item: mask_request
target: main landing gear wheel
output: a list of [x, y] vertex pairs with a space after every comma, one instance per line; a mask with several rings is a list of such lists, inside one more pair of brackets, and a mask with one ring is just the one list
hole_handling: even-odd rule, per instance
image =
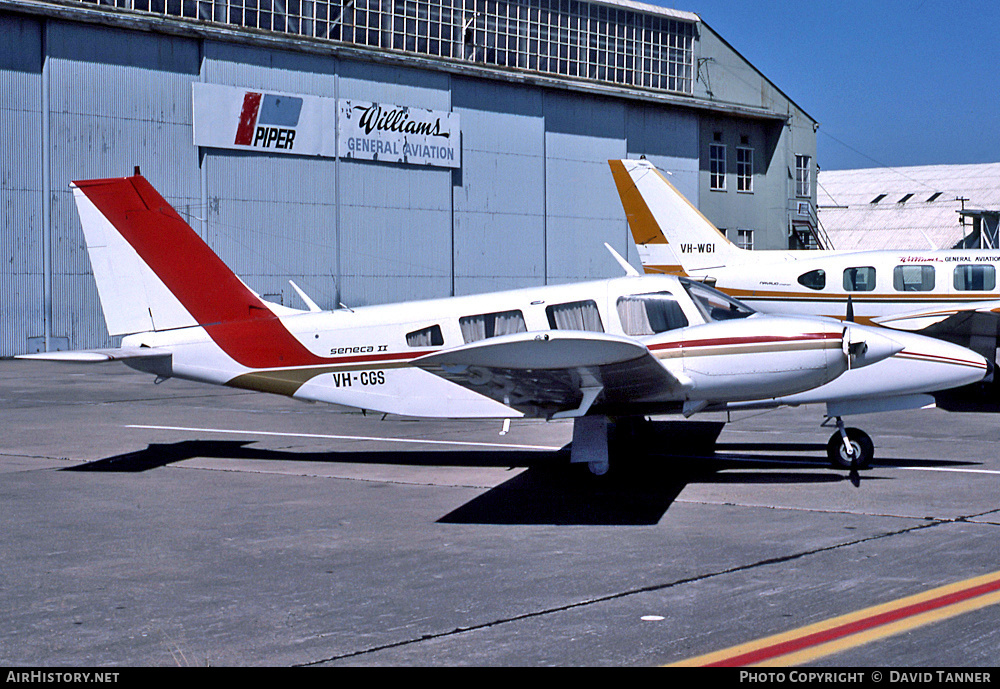
[[[874, 456], [874, 445], [869, 435], [860, 429], [854, 428], [846, 428], [833, 433], [827, 445], [828, 456], [833, 466], [838, 468], [859, 470], [869, 468]], [[844, 438], [845, 433], [847, 441], [846, 446]], [[848, 444], [850, 448], [850, 455], [848, 451]]]

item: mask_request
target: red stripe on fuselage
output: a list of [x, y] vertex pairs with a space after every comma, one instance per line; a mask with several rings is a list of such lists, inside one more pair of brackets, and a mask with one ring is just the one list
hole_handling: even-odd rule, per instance
[[798, 336], [758, 336], [692, 340], [688, 340], [650, 345], [649, 350], [668, 349], [673, 349], [689, 347], [739, 345], [806, 341], [825, 340], [836, 340], [842, 337], [837, 333], [806, 333]]
[[310, 352], [285, 328], [269, 309], [226, 265], [143, 177], [138, 175], [130, 178], [80, 181], [74, 183], [112, 224], [196, 321], [227, 354], [242, 365], [251, 368], [267, 368], [321, 364], [329, 361]]

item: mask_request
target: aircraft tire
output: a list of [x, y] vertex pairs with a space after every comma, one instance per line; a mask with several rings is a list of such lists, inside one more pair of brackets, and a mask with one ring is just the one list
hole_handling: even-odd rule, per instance
[[858, 455], [856, 459], [847, 455], [840, 432], [835, 432], [831, 437], [827, 445], [828, 456], [833, 466], [840, 469], [865, 469], [869, 468], [874, 457], [874, 445], [869, 435], [860, 429], [856, 428], [846, 428], [846, 432], [851, 446]]

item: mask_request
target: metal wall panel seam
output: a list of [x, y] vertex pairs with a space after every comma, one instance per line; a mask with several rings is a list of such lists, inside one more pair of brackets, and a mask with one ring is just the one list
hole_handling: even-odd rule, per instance
[[49, 36], [50, 20], [43, 20], [41, 36], [42, 74], [41, 82], [42, 124], [42, 145], [43, 151], [42, 178], [43, 276], [43, 324], [44, 350], [49, 352], [52, 332], [52, 275], [51, 216], [51, 165], [49, 84], [50, 86]]

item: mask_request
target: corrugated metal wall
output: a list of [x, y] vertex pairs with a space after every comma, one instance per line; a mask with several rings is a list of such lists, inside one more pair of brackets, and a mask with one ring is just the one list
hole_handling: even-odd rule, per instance
[[[106, 331], [68, 183], [73, 179], [128, 175], [136, 165], [251, 288], [291, 306], [302, 306], [287, 281], [293, 279], [324, 307], [355, 306], [617, 275], [621, 271], [603, 248], [603, 241], [638, 263], [606, 160], [641, 153], [681, 175], [673, 181], [697, 201], [698, 117], [690, 112], [585, 94], [333, 57], [60, 21], [23, 19], [0, 14], [5, 43], [0, 46], [0, 200], [2, 207], [0, 287], [4, 294], [0, 316], [0, 355], [7, 356], [36, 348], [45, 328], [43, 236], [46, 213], [51, 219], [52, 348], [85, 348], [113, 344]], [[195, 81], [397, 104], [461, 113], [462, 166], [454, 169], [198, 148], [192, 139], [191, 84]], [[46, 120], [49, 134], [48, 156], [41, 141]], [[45, 204], [45, 169], [51, 192]]]
[[0, 168], [0, 354], [10, 354], [28, 351], [30, 337], [35, 347], [44, 335], [43, 308], [43, 269], [42, 244], [43, 232], [42, 124], [41, 23], [20, 17], [0, 15], [0, 35], [6, 39], [0, 42], [0, 158], [3, 162]]

